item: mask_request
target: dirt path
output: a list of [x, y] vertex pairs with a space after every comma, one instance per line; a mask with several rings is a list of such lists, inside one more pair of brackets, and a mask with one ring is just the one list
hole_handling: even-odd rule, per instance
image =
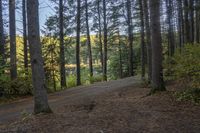
[[[132, 86], [137, 83], [139, 82], [136, 78], [130, 77], [132, 78], [128, 78], [120, 80], [107, 82], [99, 83], [89, 86], [82, 86], [74, 88], [69, 89], [64, 91], [53, 94], [52, 93], [49, 97], [50, 106], [55, 110], [60, 107], [68, 103], [80, 103], [80, 102], [94, 99], [97, 95], [111, 91], [121, 88]], [[0, 125], [3, 124], [7, 123], [20, 118], [23, 113], [31, 113], [33, 109], [33, 98], [26, 98], [28, 99], [23, 99], [19, 101], [14, 102], [9, 104], [4, 105], [0, 105]]]
[[[0, 127], [0, 133], [52, 133], [199, 133], [200, 129], [200, 107], [187, 102], [177, 102], [172, 95], [172, 93], [176, 87], [172, 86], [168, 86], [168, 91], [150, 96], [146, 96], [149, 92], [149, 88], [144, 88], [139, 85], [139, 81], [135, 78], [129, 78], [121, 80], [113, 81], [106, 83], [100, 83], [90, 86], [80, 87], [57, 93], [50, 96], [50, 102], [55, 114], [32, 116], [26, 116], [16, 123], [11, 123], [5, 126], [5, 122], [7, 122], [20, 116], [21, 109], [31, 109], [31, 99], [26, 99], [22, 101], [11, 104], [0, 106], [0, 120], [3, 120], [3, 124]], [[11, 120], [10, 117], [14, 117]]]

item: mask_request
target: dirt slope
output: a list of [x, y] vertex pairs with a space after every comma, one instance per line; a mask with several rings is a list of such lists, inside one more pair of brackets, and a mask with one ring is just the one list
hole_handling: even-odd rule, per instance
[[[149, 93], [149, 88], [143, 88], [136, 83], [140, 82], [134, 78], [129, 78], [121, 80], [104, 83], [99, 83], [95, 85], [86, 87], [81, 87], [55, 94], [50, 96], [51, 105], [56, 113], [48, 115], [27, 116], [16, 123], [11, 123], [8, 125], [2, 124], [0, 127], [0, 132], [5, 133], [10, 132], [29, 133], [199, 133], [200, 129], [200, 106], [196, 106], [189, 103], [175, 101], [171, 94], [174, 86], [168, 88], [169, 91], [151, 96], [145, 96]], [[30, 99], [21, 102], [17, 102], [18, 105], [28, 106]], [[9, 107], [9, 105], [4, 105], [5, 107]], [[14, 113], [15, 111], [10, 111], [10, 113]]]

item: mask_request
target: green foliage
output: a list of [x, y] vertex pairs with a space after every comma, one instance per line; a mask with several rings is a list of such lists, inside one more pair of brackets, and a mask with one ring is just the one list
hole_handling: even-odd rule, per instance
[[76, 76], [75, 75], [71, 75], [67, 77], [67, 84], [68, 88], [71, 88], [76, 86]]
[[18, 78], [12, 81], [6, 80], [8, 81], [0, 81], [1, 83], [0, 82], [1, 86], [1, 91], [2, 89], [5, 97], [15, 96], [13, 97], [17, 96], [21, 96], [32, 95], [33, 93], [33, 87], [31, 83], [31, 80], [27, 78], [19, 77], [21, 78]]
[[190, 101], [196, 104], [200, 104], [200, 89], [198, 88], [194, 88], [196, 89], [188, 89], [184, 91], [175, 93], [175, 97], [176, 96], [178, 101]]
[[179, 51], [179, 50], [175, 53], [174, 57], [167, 59], [166, 63], [165, 64], [165, 76], [171, 77], [173, 79], [177, 79], [181, 80], [185, 83], [187, 83], [188, 87], [195, 88], [200, 88], [200, 46], [198, 45], [186, 45], [182, 50], [181, 54]]
[[94, 77], [90, 77], [90, 82], [91, 84], [94, 83], [103, 81], [103, 77], [101, 76], [92, 76]]

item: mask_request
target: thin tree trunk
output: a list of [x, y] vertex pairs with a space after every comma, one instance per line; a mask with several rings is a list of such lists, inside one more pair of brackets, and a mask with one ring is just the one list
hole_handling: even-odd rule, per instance
[[45, 71], [44, 73], [42, 54], [40, 38], [39, 23], [39, 16], [38, 11], [39, 5], [38, 0], [28, 0], [27, 3], [27, 9], [28, 27], [28, 37], [30, 50], [31, 64], [32, 72], [32, 76], [34, 91], [34, 110], [35, 114], [42, 113], [48, 113], [52, 112], [49, 106], [48, 101], [46, 88], [45, 81]]
[[152, 77], [152, 53], [151, 38], [150, 28], [149, 19], [149, 13], [148, 0], [143, 0], [144, 6], [145, 23], [146, 31], [146, 36], [147, 50], [147, 54], [148, 70], [148, 81], [150, 84]]
[[190, 41], [190, 32], [189, 17], [189, 13], [188, 12], [189, 8], [188, 4], [188, 0], [184, 0], [184, 28], [185, 34], [184, 32], [185, 36], [184, 39], [185, 37], [185, 43], [189, 43]]
[[119, 49], [118, 47], [119, 51], [119, 76], [122, 80], [123, 76], [123, 72], [122, 61], [122, 54], [121, 41], [121, 37], [119, 29], [118, 30], [118, 35], [119, 45]]
[[23, 36], [24, 50], [24, 66], [26, 74], [28, 74], [28, 46], [27, 41], [28, 43], [27, 38], [27, 21], [26, 6], [26, 2], [28, 1], [24, 0], [22, 2], [22, 9], [23, 23]]
[[190, 7], [189, 11], [190, 21], [189, 20], [190, 24], [190, 43], [194, 43], [194, 39], [195, 41], [194, 36], [194, 32], [195, 34], [194, 29], [194, 0], [189, 0], [189, 9]]
[[162, 41], [161, 34], [160, 17], [160, 1], [156, 0], [151, 0], [149, 1], [150, 5], [150, 11], [151, 29], [152, 47], [152, 91], [151, 89], [152, 93], [153, 93], [157, 91], [161, 91], [165, 90], [164, 82], [163, 77], [162, 60], [163, 60], [162, 49]]
[[102, 69], [102, 73], [103, 71], [103, 48], [102, 37], [102, 33], [101, 20], [101, 13], [100, 4], [100, 0], [98, 0], [98, 6], [97, 4], [98, 8], [98, 18], [99, 24], [98, 22], [99, 26], [98, 24], [99, 28], [99, 38], [100, 52], [100, 57]]
[[131, 13], [132, 15], [131, 8], [131, 1], [129, 0], [127, 0], [126, 5], [127, 11], [127, 15], [128, 29], [128, 33], [129, 47], [129, 76], [134, 76], [133, 65], [133, 28], [132, 21], [132, 17]]
[[172, 0], [166, 0], [167, 14], [168, 32], [169, 47], [168, 51], [169, 49], [169, 55], [172, 56], [174, 55], [175, 49], [175, 39], [174, 32], [173, 21], [172, 17], [173, 19], [173, 7]]
[[107, 81], [107, 13], [106, 0], [103, 0], [103, 13], [104, 27], [104, 47], [103, 62], [103, 80], [106, 81]]
[[76, 67], [77, 71], [76, 69], [77, 75], [77, 86], [81, 85], [81, 75], [80, 71], [81, 73], [80, 68], [81, 68], [80, 63], [80, 25], [81, 21], [80, 23], [81, 19], [81, 13], [80, 15], [81, 11], [81, 4], [80, 0], [77, 0], [77, 27], [76, 31], [77, 29], [76, 33], [77, 31], [76, 42], [76, 63], [77, 69]]
[[3, 24], [4, 26], [3, 21], [3, 11], [2, 4], [2, 0], [0, 0], [0, 60], [1, 58], [0, 62], [0, 66], [4, 66], [5, 64], [5, 42], [4, 33], [4, 29]]
[[[196, 42], [199, 43], [200, 43], [200, 23], [199, 25], [200, 17], [200, 10], [196, 8]], [[196, 0], [196, 6], [200, 7], [200, 1], [198, 0]]]
[[63, 20], [63, 16], [64, 18], [63, 13], [63, 0], [59, 0], [59, 21], [60, 37], [60, 73], [61, 83], [61, 87], [65, 87], [67, 86], [66, 83], [66, 76], [65, 61], [65, 53], [64, 38], [64, 34], [63, 29], [64, 31]]
[[145, 48], [145, 38], [144, 25], [144, 21], [143, 6], [143, 2], [141, 0], [139, 1], [140, 9], [140, 19], [141, 23], [140, 21], [141, 25], [141, 62], [142, 74], [141, 74], [143, 81], [145, 78], [145, 61], [146, 63], [145, 56], [146, 51]]
[[16, 62], [17, 64], [16, 49], [16, 25], [15, 20], [16, 22], [15, 15], [15, 0], [9, 0], [9, 19], [10, 29], [9, 27], [10, 33], [10, 66], [11, 64], [10, 71], [10, 75], [12, 80], [16, 79], [17, 77], [17, 66]]
[[89, 59], [89, 63], [90, 77], [93, 77], [93, 64], [92, 55], [91, 42], [89, 24], [88, 9], [88, 2], [89, 1], [85, 0], [86, 15], [86, 22], [87, 36], [87, 41], [88, 51]]
[[178, 8], [178, 29], [179, 43], [179, 48], [181, 52], [182, 45], [183, 47], [184, 39], [184, 26], [182, 26], [183, 24], [183, 11], [182, 4], [182, 0], [177, 0]]

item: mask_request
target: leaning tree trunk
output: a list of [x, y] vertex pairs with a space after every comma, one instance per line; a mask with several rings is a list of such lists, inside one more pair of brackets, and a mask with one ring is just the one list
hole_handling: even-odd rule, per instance
[[108, 42], [107, 37], [107, 13], [106, 0], [103, 0], [103, 13], [104, 27], [104, 47], [103, 62], [103, 80], [106, 81], [107, 81], [107, 40]]
[[27, 38], [27, 19], [26, 6], [26, 2], [28, 1], [24, 0], [22, 2], [22, 9], [23, 23], [23, 36], [24, 50], [24, 66], [26, 74], [28, 74], [28, 48], [27, 41], [28, 43]]
[[5, 44], [4, 33], [4, 29], [3, 24], [4, 26], [3, 21], [3, 12], [2, 14], [3, 10], [2, 5], [2, 0], [0, 0], [0, 67], [5, 65]]
[[87, 43], [88, 49], [89, 63], [90, 77], [93, 77], [93, 64], [92, 55], [91, 42], [89, 24], [88, 8], [88, 2], [89, 1], [85, 0], [85, 4], [86, 12], [85, 10], [86, 16], [86, 22], [87, 36]]
[[17, 77], [17, 66], [16, 62], [17, 64], [16, 49], [16, 25], [15, 20], [16, 22], [15, 15], [15, 0], [9, 0], [9, 20], [10, 28], [9, 27], [10, 34], [10, 66], [11, 64], [10, 71], [10, 75], [12, 80], [16, 79]]
[[41, 46], [40, 38], [39, 23], [39, 18], [38, 9], [39, 5], [38, 0], [28, 0], [27, 3], [27, 8], [28, 26], [28, 37], [30, 49], [31, 64], [32, 72], [32, 76], [34, 91], [34, 111], [36, 114], [41, 113], [50, 113], [51, 111], [50, 106], [49, 108], [48, 101], [46, 88], [45, 81], [45, 75], [43, 65], [42, 53]]
[[77, 71], [76, 69], [77, 77], [77, 86], [81, 85], [81, 75], [80, 71], [81, 73], [80, 68], [81, 70], [80, 61], [80, 28], [81, 24], [80, 26], [81, 20], [81, 1], [79, 0], [77, 0], [77, 27], [76, 31], [77, 29], [76, 33], [77, 31], [76, 42], [76, 63], [77, 69], [76, 67]]
[[143, 9], [144, 9], [142, 0], [139, 1], [140, 9], [140, 19], [141, 23], [140, 21], [141, 25], [141, 62], [142, 74], [142, 78], [144, 81], [145, 77], [145, 64], [146, 62], [145, 57], [146, 53], [145, 46], [145, 39], [144, 24], [144, 18]]
[[152, 93], [156, 92], [157, 91], [161, 91], [165, 90], [165, 88], [163, 78], [162, 59], [163, 61], [162, 48], [162, 41], [161, 34], [160, 17], [160, 1], [156, 0], [151, 0], [149, 1], [150, 7], [150, 13], [151, 29], [152, 47]]
[[143, 0], [144, 8], [145, 24], [146, 32], [146, 36], [147, 50], [147, 54], [148, 70], [148, 81], [150, 84], [152, 77], [152, 52], [151, 39], [150, 28], [149, 17], [149, 13], [148, 0]]
[[134, 76], [133, 67], [133, 28], [132, 21], [132, 17], [131, 13], [132, 15], [131, 8], [131, 1], [129, 0], [127, 0], [126, 4], [127, 12], [127, 16], [128, 30], [129, 49], [129, 76]]
[[61, 83], [61, 87], [66, 87], [66, 77], [65, 62], [65, 53], [64, 38], [64, 33], [63, 29], [64, 31], [63, 20], [63, 16], [64, 18], [63, 13], [63, 0], [59, 0], [59, 21], [60, 37], [60, 73]]

